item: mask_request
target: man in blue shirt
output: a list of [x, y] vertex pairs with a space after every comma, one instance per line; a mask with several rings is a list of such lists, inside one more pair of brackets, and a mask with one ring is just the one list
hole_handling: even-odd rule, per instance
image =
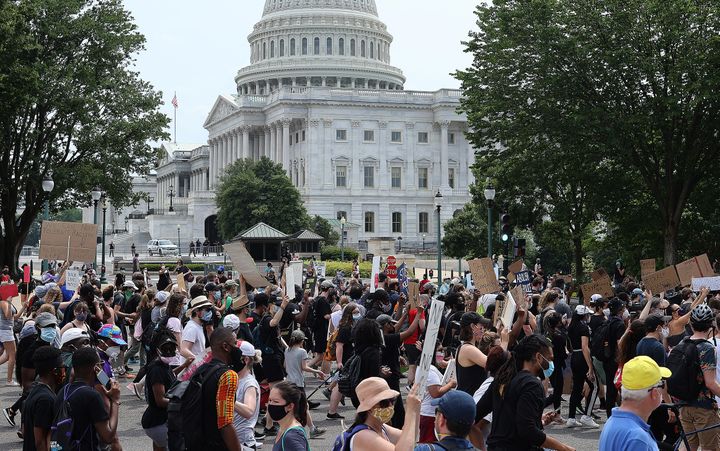
[[623, 368], [622, 389], [622, 405], [618, 408], [614, 408], [612, 415], [604, 427], [600, 437], [599, 451], [631, 450], [636, 451], [658, 451], [658, 446], [650, 433], [650, 428], [647, 423], [648, 417], [661, 404], [663, 388], [665, 384], [664, 380], [670, 377], [671, 373], [669, 369], [658, 366], [654, 360], [646, 356], [638, 356], [626, 363]]
[[440, 440], [434, 444], [428, 443], [415, 445], [414, 451], [420, 451], [455, 450], [474, 449], [472, 444], [467, 438], [475, 420], [476, 405], [472, 397], [468, 393], [457, 390], [451, 390], [439, 398], [434, 399], [431, 404], [437, 407], [435, 421], [435, 430]]

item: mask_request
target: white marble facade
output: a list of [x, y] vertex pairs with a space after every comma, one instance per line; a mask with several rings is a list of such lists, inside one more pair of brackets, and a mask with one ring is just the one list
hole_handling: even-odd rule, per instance
[[264, 14], [248, 38], [251, 48], [251, 64], [237, 72], [235, 95], [219, 95], [204, 125], [209, 134], [208, 143], [189, 150], [188, 146], [166, 145], [169, 156], [158, 169], [156, 223], [165, 223], [160, 217], [168, 210], [167, 185], [182, 189], [175, 220], [192, 226], [192, 236], [202, 238], [207, 235], [206, 220], [215, 213], [214, 190], [225, 168], [238, 159], [267, 157], [281, 164], [302, 195], [309, 213], [332, 219], [344, 214], [349, 222], [359, 224], [358, 240], [401, 236], [405, 242], [419, 242], [423, 235], [435, 238], [437, 225], [433, 201], [438, 189], [443, 195], [442, 222], [448, 219], [469, 200], [468, 186], [472, 181], [474, 150], [465, 138], [466, 118], [457, 113], [461, 91], [446, 89], [431, 92], [405, 91], [403, 71], [390, 65], [391, 36], [378, 17], [374, 0], [266, 0]]

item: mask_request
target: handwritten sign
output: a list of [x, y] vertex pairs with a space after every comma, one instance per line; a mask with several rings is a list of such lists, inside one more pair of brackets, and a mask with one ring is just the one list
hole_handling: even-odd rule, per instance
[[481, 259], [477, 259], [469, 260], [468, 263], [472, 276], [475, 289], [480, 291], [481, 294], [488, 294], [497, 292], [500, 290], [497, 278], [493, 266], [492, 260], [489, 258], [483, 258]]
[[233, 268], [239, 272], [248, 284], [255, 288], [265, 287], [270, 284], [266, 278], [262, 276], [255, 263], [252, 257], [247, 250], [243, 241], [237, 241], [224, 245], [224, 250], [233, 263]]
[[707, 254], [703, 254], [695, 258], [699, 267], [703, 277], [707, 277], [714, 276], [715, 274]]
[[187, 293], [187, 288], [185, 278], [185, 274], [183, 273], [179, 273], [176, 278], [176, 282], [179, 290], [184, 291]]
[[591, 279], [594, 281], [601, 280], [605, 278], [609, 278], [609, 276], [607, 272], [604, 268], [599, 268], [597, 269], [591, 273]]
[[692, 258], [675, 265], [678, 277], [682, 286], [690, 286], [694, 277], [702, 277], [702, 272], [701, 274], [700, 268], [695, 258]]
[[419, 292], [419, 282], [408, 282], [408, 301], [411, 309], [417, 308], [417, 303]]
[[588, 298], [594, 294], [599, 294], [606, 298], [612, 298], [614, 295], [610, 278], [606, 275], [605, 277], [597, 280], [594, 280], [586, 284], [581, 285], [581, 289], [583, 294], [585, 298]]
[[522, 271], [515, 274], [516, 278], [515, 283], [521, 286], [524, 292], [530, 291], [530, 286], [531, 282], [530, 277], [530, 271]]
[[82, 273], [80, 269], [74, 268], [69, 268], [66, 272], [65, 279], [66, 283], [66, 287], [71, 290], [74, 290], [80, 285], [82, 277]]
[[326, 264], [323, 262], [316, 262], [315, 265], [315, 271], [318, 278], [324, 279], [326, 276]]
[[445, 372], [443, 376], [442, 385], [446, 385], [452, 380], [457, 380], [457, 374], [456, 359], [451, 359], [447, 362], [447, 366]]
[[512, 327], [514, 316], [517, 310], [517, 305], [511, 292], [508, 292], [506, 298], [505, 304], [503, 310], [502, 315], [500, 319], [507, 330]]
[[711, 277], [692, 278], [692, 290], [697, 292], [701, 290], [702, 287], [707, 287], [711, 291], [720, 291], [720, 276], [715, 276]]
[[520, 309], [525, 310], [527, 307], [526, 297], [526, 293], [521, 286], [517, 286], [510, 291], [510, 292], [517, 305], [517, 308]]
[[39, 256], [42, 259], [55, 260], [66, 260], [85, 263], [95, 261], [97, 250], [97, 225], [71, 222], [49, 221], [43, 221], [41, 231], [41, 242]]
[[445, 303], [441, 301], [433, 301], [430, 307], [425, 339], [423, 343], [422, 353], [418, 367], [415, 383], [418, 384], [418, 395], [423, 399], [426, 389], [427, 376], [435, 354], [435, 346], [440, 325], [444, 310]]
[[402, 263], [398, 269], [398, 281], [400, 290], [403, 295], [404, 293], [407, 299], [408, 294], [409, 282], [407, 271], [407, 267], [405, 263]]
[[516, 275], [517, 273], [521, 272], [524, 264], [524, 261], [521, 259], [517, 259], [519, 260], [516, 260], [508, 266], [508, 282], [511, 283], [515, 281]]
[[680, 280], [678, 277], [676, 270], [674, 266], [670, 266], [646, 276], [643, 280], [645, 287], [655, 293], [659, 293], [674, 289], [680, 285]]
[[641, 276], [643, 279], [648, 275], [654, 273], [656, 270], [656, 263], [655, 259], [645, 259], [641, 260], [640, 259]]

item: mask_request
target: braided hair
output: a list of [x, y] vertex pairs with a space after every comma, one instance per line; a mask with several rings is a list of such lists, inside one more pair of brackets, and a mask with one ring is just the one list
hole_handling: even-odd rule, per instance
[[524, 363], [532, 361], [537, 353], [551, 348], [551, 345], [547, 338], [538, 334], [531, 334], [519, 341], [511, 353], [510, 357], [497, 371], [495, 379], [497, 390], [502, 398], [507, 392], [507, 387], [522, 368]]

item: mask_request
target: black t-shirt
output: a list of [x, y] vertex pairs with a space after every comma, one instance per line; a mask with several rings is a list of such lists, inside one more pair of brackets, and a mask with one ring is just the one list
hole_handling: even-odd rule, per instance
[[167, 392], [176, 378], [169, 366], [161, 361], [159, 358], [147, 364], [147, 368], [145, 384], [145, 395], [148, 405], [142, 417], [141, 424], [144, 429], [146, 429], [161, 425], [167, 422], [167, 408], [159, 407], [156, 403], [152, 385], [158, 384], [162, 384]]
[[598, 330], [601, 325], [605, 322], [605, 316], [603, 315], [592, 315], [589, 322], [589, 326], [590, 328], [591, 334]]
[[139, 305], [141, 301], [141, 298], [139, 294], [133, 294], [123, 305], [121, 311], [126, 314], [133, 314], [136, 312]]
[[59, 411], [65, 399], [69, 399], [70, 412], [72, 412], [73, 426], [73, 433], [72, 438], [80, 441], [80, 445], [78, 451], [101, 451], [100, 438], [94, 427], [94, 423], [107, 421], [109, 418], [109, 413], [105, 410], [104, 401], [101, 395], [93, 388], [81, 382], [76, 382], [67, 385], [59, 392], [55, 402], [54, 412]]
[[34, 363], [32, 360], [34, 354], [37, 349], [43, 346], [49, 346], [49, 343], [42, 340], [38, 337], [29, 347], [23, 354], [22, 368], [31, 369], [35, 369]]
[[244, 341], [248, 341], [249, 343], [253, 343], [253, 339], [252, 334], [250, 327], [247, 323], [241, 322], [240, 326], [237, 333], [237, 338]]
[[382, 351], [382, 357], [381, 361], [382, 365], [389, 367], [391, 370], [394, 378], [398, 378], [402, 377], [400, 370], [400, 361], [399, 363], [401, 341], [400, 338], [400, 334], [396, 333], [384, 335], [384, 341], [385, 345]]
[[56, 395], [46, 384], [35, 382], [32, 386], [24, 404], [22, 417], [24, 433], [23, 447], [23, 451], [35, 451], [36, 449], [34, 434], [34, 427], [38, 427], [46, 430], [50, 430], [54, 418], [54, 407]]
[[265, 346], [271, 348], [274, 352], [274, 354], [280, 354], [279, 333], [279, 326], [271, 327], [270, 325], [271, 319], [272, 319], [270, 315], [266, 315], [261, 321], [260, 326], [260, 337], [263, 342]]
[[582, 351], [582, 336], [588, 337], [589, 341], [590, 334], [590, 330], [587, 324], [580, 321], [572, 321], [568, 329], [568, 335], [573, 351]]
[[249, 325], [251, 331], [255, 329], [260, 323], [263, 316], [259, 314], [254, 311], [251, 311], [249, 317], [253, 319], [253, 320]]
[[342, 362], [344, 365], [352, 355], [354, 351], [354, 347], [352, 337], [352, 326], [347, 325], [339, 327], [338, 334], [336, 340], [337, 343], [343, 343], [343, 349]]
[[320, 296], [314, 300], [314, 316], [313, 331], [316, 340], [324, 340], [327, 334], [329, 324], [329, 320], [325, 319], [325, 315], [331, 315], [331, 308], [327, 298], [323, 296]]

